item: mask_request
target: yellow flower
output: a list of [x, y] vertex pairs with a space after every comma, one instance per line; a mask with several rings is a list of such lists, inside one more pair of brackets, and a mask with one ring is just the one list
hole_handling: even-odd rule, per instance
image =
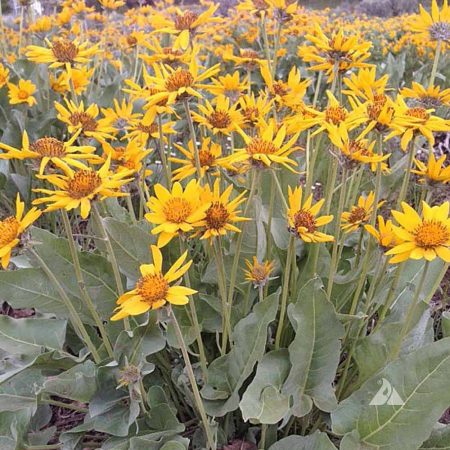
[[196, 180], [191, 180], [184, 190], [179, 182], [174, 183], [170, 192], [166, 188], [159, 184], [154, 185], [155, 194], [147, 204], [151, 211], [144, 216], [148, 221], [156, 226], [152, 229], [151, 233], [155, 235], [159, 233], [157, 247], [162, 247], [169, 243], [172, 239], [180, 233], [186, 233], [192, 231], [198, 222], [204, 219], [206, 210], [210, 207], [209, 203], [202, 203], [201, 198], [201, 188]]
[[352, 168], [356, 165], [361, 164], [370, 164], [372, 168], [376, 170], [377, 163], [381, 163], [389, 158], [390, 154], [383, 155], [374, 153], [374, 147], [376, 143], [375, 141], [370, 142], [365, 139], [353, 139], [349, 138], [347, 130], [345, 126], [341, 126], [328, 134], [332, 143], [341, 151], [345, 161], [350, 168]]
[[94, 45], [89, 48], [89, 43], [85, 42], [81, 44], [76, 40], [72, 41], [65, 39], [57, 39], [52, 43], [46, 39], [46, 42], [49, 48], [31, 45], [27, 47], [25, 54], [29, 60], [38, 63], [49, 64], [50, 69], [65, 66], [67, 71], [75, 64], [87, 64], [92, 56], [93, 56], [99, 52], [99, 45]]
[[63, 94], [71, 91], [70, 80], [72, 80], [73, 88], [76, 94], [80, 95], [85, 92], [90, 83], [90, 79], [94, 72], [94, 68], [88, 70], [85, 66], [78, 69], [76, 68], [71, 69], [70, 74], [67, 72], [61, 72], [57, 78], [50, 74], [50, 82], [52, 89], [56, 92]]
[[365, 62], [370, 56], [369, 50], [373, 45], [368, 41], [358, 42], [358, 36], [344, 37], [343, 27], [330, 38], [325, 35], [319, 25], [315, 25], [314, 34], [307, 34], [306, 38], [312, 42], [313, 46], [303, 46], [299, 48], [298, 55], [306, 62], [311, 62], [315, 64], [309, 69], [316, 71], [324, 71], [328, 76], [328, 81], [331, 82], [335, 76], [335, 71], [339, 73], [344, 73], [353, 68], [369, 67], [372, 65]]
[[201, 196], [202, 202], [211, 205], [205, 212], [205, 218], [196, 223], [196, 226], [203, 228], [197, 233], [202, 234], [201, 239], [209, 239], [220, 236], [226, 235], [227, 231], [238, 232], [242, 231], [233, 224], [236, 223], [251, 220], [237, 215], [241, 212], [236, 208], [245, 201], [245, 192], [243, 192], [230, 201], [229, 199], [233, 189], [233, 185], [229, 185], [221, 195], [220, 190], [220, 180], [217, 179], [214, 184], [212, 192], [208, 184], [204, 188]]
[[296, 187], [293, 191], [289, 185], [288, 193], [289, 208], [287, 212], [288, 223], [289, 231], [307, 243], [313, 243], [330, 242], [334, 241], [334, 237], [318, 231], [318, 228], [330, 223], [333, 219], [332, 215], [323, 216], [317, 217], [324, 203], [324, 198], [313, 205], [312, 202], [313, 198], [312, 193], [303, 203], [303, 191], [301, 187]]
[[369, 224], [364, 225], [364, 227], [377, 241], [382, 247], [386, 248], [390, 248], [394, 246], [399, 244], [401, 241], [394, 232], [394, 228], [391, 220], [385, 220], [380, 214], [377, 219], [378, 221], [378, 230], [373, 226]]
[[219, 63], [209, 68], [202, 73], [199, 73], [199, 68], [196, 61], [196, 51], [193, 51], [188, 69], [180, 68], [175, 69], [166, 65], [154, 65], [155, 76], [149, 76], [149, 80], [153, 85], [156, 92], [148, 98], [148, 106], [156, 105], [163, 101], [170, 105], [192, 96], [201, 98], [201, 94], [197, 90], [202, 87], [201, 82], [213, 76], [219, 72], [220, 68]]
[[274, 261], [265, 261], [260, 263], [254, 255], [253, 257], [253, 263], [246, 259], [245, 263], [248, 269], [249, 270], [244, 270], [246, 280], [253, 283], [254, 287], [264, 287], [271, 278], [270, 277], [274, 269]]
[[54, 190], [44, 189], [34, 189], [34, 192], [42, 193], [48, 196], [33, 200], [33, 204], [49, 203], [45, 211], [54, 211], [63, 208], [67, 210], [71, 210], [80, 207], [81, 217], [84, 219], [89, 216], [92, 201], [101, 200], [110, 197], [117, 197], [129, 195], [120, 191], [120, 188], [131, 180], [125, 177], [131, 175], [132, 171], [110, 174], [110, 157], [107, 160], [99, 170], [85, 169], [74, 171], [70, 169], [65, 169], [65, 175], [60, 174], [44, 175], [38, 177], [52, 184], [59, 189]]
[[240, 111], [243, 117], [243, 122], [240, 128], [252, 128], [258, 125], [262, 121], [264, 121], [270, 112], [272, 108], [273, 100], [269, 100], [267, 95], [263, 93], [256, 98], [253, 92], [249, 95], [241, 96], [239, 100], [240, 107]]
[[48, 16], [43, 16], [41, 17], [36, 19], [33, 23], [29, 25], [29, 31], [33, 33], [43, 33], [48, 32], [52, 29], [53, 25], [52, 17]]
[[443, 41], [450, 42], [450, 9], [448, 5], [448, 0], [443, 0], [442, 8], [440, 11], [436, 0], [432, 0], [431, 13], [428, 13], [420, 4], [420, 14], [414, 19], [410, 23], [411, 30], [424, 35], [425, 39], [428, 38], [435, 41]]
[[1, 88], [7, 84], [9, 77], [9, 69], [5, 68], [0, 62], [0, 88]]
[[138, 280], [134, 289], [123, 294], [117, 301], [118, 306], [115, 314], [110, 318], [113, 322], [129, 316], [133, 316], [142, 314], [150, 310], [161, 308], [168, 302], [175, 305], [185, 305], [189, 301], [188, 296], [195, 294], [197, 291], [180, 285], [170, 286], [171, 283], [182, 277], [192, 264], [192, 260], [185, 263], [187, 252], [179, 257], [165, 274], [162, 269], [163, 261], [161, 252], [157, 246], [151, 246], [153, 260], [153, 264], [145, 264], [140, 266], [141, 278]]
[[397, 100], [393, 105], [395, 110], [394, 118], [391, 124], [392, 131], [385, 139], [387, 140], [395, 136], [401, 136], [401, 148], [406, 151], [409, 143], [416, 136], [420, 134], [427, 138], [431, 146], [434, 145], [434, 139], [433, 132], [438, 131], [450, 131], [450, 122], [431, 114], [435, 110], [421, 107], [408, 107], [401, 95], [398, 95]]
[[408, 259], [424, 259], [431, 261], [438, 257], [446, 262], [450, 262], [450, 233], [449, 202], [447, 201], [440, 205], [431, 207], [424, 201], [422, 218], [411, 206], [402, 201], [402, 206], [403, 212], [396, 211], [392, 211], [393, 216], [399, 224], [399, 226], [394, 226], [394, 231], [397, 236], [402, 242], [394, 247], [385, 254], [390, 255], [395, 255], [390, 259], [390, 263], [396, 263], [404, 261]]
[[69, 141], [64, 142], [52, 137], [45, 137], [38, 139], [30, 144], [27, 132], [24, 130], [22, 140], [22, 149], [17, 149], [6, 144], [0, 143], [0, 148], [6, 152], [0, 155], [0, 159], [37, 160], [39, 164], [39, 174], [43, 174], [46, 166], [50, 163], [63, 170], [71, 166], [84, 169], [87, 167], [79, 160], [84, 160], [91, 163], [100, 163], [102, 159], [95, 154], [95, 147], [91, 146], [77, 146], [73, 145], [79, 133], [75, 134]]
[[273, 164], [280, 164], [291, 171], [296, 172], [291, 166], [296, 166], [297, 164], [294, 160], [289, 159], [289, 155], [301, 147], [295, 146], [299, 133], [297, 133], [285, 143], [286, 133], [286, 126], [283, 124], [275, 135], [275, 125], [272, 120], [269, 125], [265, 124], [260, 132], [260, 136], [258, 135], [254, 137], [249, 136], [239, 128], [238, 131], [243, 138], [246, 145], [245, 149], [236, 149], [234, 153], [225, 159], [231, 164], [239, 163], [245, 161], [258, 168], [265, 168], [269, 167]]
[[169, 65], [174, 66], [178, 64], [188, 64], [190, 60], [191, 56], [189, 51], [184, 51], [179, 49], [175, 49], [171, 46], [163, 47], [156, 38], [151, 38], [150, 41], [144, 40], [141, 44], [151, 51], [151, 55], [139, 53], [139, 57], [144, 61], [150, 66], [156, 63], [166, 64]]
[[214, 106], [207, 100], [205, 100], [205, 105], [199, 104], [198, 108], [202, 115], [195, 112], [191, 113], [194, 120], [211, 131], [214, 135], [219, 133], [223, 135], [227, 135], [236, 130], [237, 126], [242, 122], [242, 117], [239, 111], [237, 111], [238, 104], [230, 105], [230, 99], [222, 95], [221, 95], [214, 99]]
[[99, 2], [102, 6], [102, 7], [106, 9], [115, 10], [119, 8], [124, 5], [125, 5], [125, 1], [121, 0], [99, 0]]
[[[200, 167], [201, 174], [200, 179], [204, 177], [205, 174], [210, 173], [217, 176], [219, 167], [226, 167], [228, 166], [222, 157], [222, 146], [211, 141], [211, 138], [204, 138], [198, 152]], [[173, 181], [180, 181], [195, 174], [196, 174], [195, 149], [192, 141], [189, 141], [187, 150], [178, 144], [174, 143], [175, 147], [187, 158], [183, 159], [176, 157], [170, 157], [169, 161], [183, 165], [173, 171]]]
[[450, 88], [441, 91], [441, 87], [433, 85], [426, 88], [419, 83], [412, 81], [412, 88], [403, 88], [400, 92], [403, 97], [417, 100], [420, 104], [426, 108], [437, 108], [441, 106], [450, 106]]
[[116, 130], [110, 125], [108, 119], [96, 119], [100, 112], [98, 107], [95, 103], [85, 109], [83, 101], [78, 106], [72, 101], [64, 99], [67, 107], [55, 102], [55, 107], [58, 112], [57, 118], [68, 125], [68, 131], [72, 134], [79, 132], [81, 129], [81, 135], [93, 138], [99, 141], [114, 138], [113, 134]]
[[205, 89], [209, 92], [215, 95], [223, 95], [227, 97], [232, 101], [236, 101], [239, 97], [241, 93], [248, 89], [248, 79], [245, 77], [241, 83], [240, 79], [240, 75], [238, 71], [236, 71], [232, 74], [227, 74], [224, 76], [219, 76], [218, 79], [212, 78], [211, 81], [211, 85], [206, 86]]
[[101, 111], [106, 121], [108, 121], [110, 125], [120, 132], [128, 130], [129, 128], [138, 124], [138, 120], [140, 117], [140, 113], [133, 113], [133, 102], [127, 102], [124, 98], [121, 103], [115, 98], [113, 100], [114, 108], [102, 108]]
[[239, 56], [235, 56], [231, 51], [226, 51], [223, 56], [224, 60], [230, 60], [239, 66], [241, 66], [249, 70], [254, 70], [262, 65], [266, 60], [260, 57], [260, 56], [255, 50], [251, 49], [245, 49], [239, 48]]
[[387, 74], [378, 79], [376, 77], [376, 67], [372, 67], [370, 68], [363, 68], [359, 70], [357, 74], [351, 74], [349, 78], [345, 77], [343, 80], [345, 84], [349, 89], [341, 91], [349, 96], [357, 97], [363, 100], [370, 101], [374, 101], [376, 97], [384, 94], [389, 77]]
[[426, 181], [430, 183], [436, 182], [440, 182], [445, 184], [450, 182], [450, 166], [442, 167], [447, 159], [445, 154], [441, 156], [437, 161], [435, 158], [434, 154], [431, 150], [429, 154], [428, 164], [425, 164], [421, 161], [415, 158], [414, 157], [414, 161], [417, 167], [417, 170], [411, 170], [411, 172], [419, 175], [423, 178], [420, 179], [421, 183]]
[[[347, 233], [355, 231], [361, 226], [369, 221], [373, 213], [375, 196], [373, 191], [366, 196], [368, 197], [360, 196], [356, 206], [353, 206], [350, 212], [343, 212], [341, 216], [341, 227], [343, 231]], [[378, 208], [385, 202], [379, 202], [376, 208]]]
[[30, 108], [37, 103], [37, 102], [33, 95], [36, 90], [36, 86], [29, 80], [19, 80], [18, 86], [12, 83], [8, 83], [9, 92], [8, 93], [10, 99], [9, 102], [12, 106], [14, 104], [27, 103]]
[[24, 204], [20, 199], [19, 193], [17, 194], [16, 201], [16, 215], [7, 217], [0, 221], [0, 253], [1, 265], [5, 270], [8, 266], [13, 248], [17, 246], [20, 242], [20, 238], [25, 229], [38, 219], [42, 213], [42, 212], [35, 208], [30, 209], [23, 217], [24, 209]]
[[[116, 172], [119, 173], [124, 171], [130, 173], [131, 170], [134, 173], [139, 173], [143, 166], [143, 160], [151, 153], [152, 149], [145, 149], [145, 146], [138, 139], [133, 139], [129, 141], [124, 145], [113, 146], [106, 141], [102, 142], [102, 147], [105, 154], [106, 158], [110, 157], [112, 162], [117, 164]], [[146, 170], [144, 175], [148, 176], [152, 174], [152, 170]]]
[[163, 32], [177, 35], [173, 47], [175, 49], [187, 49], [190, 43], [192, 36], [197, 33], [200, 26], [213, 21], [219, 20], [211, 18], [219, 6], [218, 4], [212, 4], [207, 10], [200, 14], [198, 14], [189, 10], [176, 9], [176, 18], [172, 21], [167, 21], [166, 26], [157, 30], [159, 32]]

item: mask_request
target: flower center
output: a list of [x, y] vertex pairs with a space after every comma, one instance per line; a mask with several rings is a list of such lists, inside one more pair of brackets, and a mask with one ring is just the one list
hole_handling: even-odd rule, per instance
[[183, 198], [179, 197], [173, 197], [167, 201], [164, 207], [163, 211], [168, 221], [179, 224], [185, 221], [189, 216], [192, 212], [192, 205], [188, 201]]
[[419, 107], [415, 107], [413, 108], [409, 108], [406, 114], [411, 117], [417, 118], [425, 121], [429, 119], [430, 115], [425, 108]]
[[258, 137], [252, 139], [252, 140], [247, 146], [246, 150], [250, 155], [259, 154], [275, 154], [278, 150], [276, 146], [272, 142], [264, 140]]
[[175, 92], [184, 87], [184, 88], [192, 86], [194, 83], [194, 78], [192, 74], [187, 70], [183, 69], [179, 69], [168, 77], [165, 83], [166, 89], [170, 92]]
[[254, 107], [247, 107], [241, 111], [246, 122], [249, 122], [253, 124], [257, 119], [259, 116], [259, 112], [258, 108]]
[[60, 40], [53, 43], [52, 47], [52, 51], [55, 57], [59, 62], [64, 63], [73, 63], [78, 53], [78, 49], [75, 44], [67, 40]]
[[224, 227], [227, 222], [229, 217], [229, 213], [226, 207], [222, 203], [218, 202], [214, 202], [209, 208], [206, 212], [206, 221], [208, 229], [213, 229], [218, 230]]
[[355, 207], [351, 212], [348, 219], [348, 222], [353, 223], [361, 222], [361, 221], [365, 220], [367, 214], [366, 210], [362, 207]]
[[171, 47], [163, 47], [163, 54], [170, 56], [182, 56], [183, 54], [183, 52], [179, 50], [175, 50]]
[[72, 179], [68, 182], [67, 191], [71, 198], [78, 199], [89, 196], [94, 193], [97, 188], [101, 186], [102, 181], [100, 176], [92, 170], [88, 169], [89, 170], [82, 170], [75, 173]]
[[299, 210], [294, 216], [294, 224], [297, 231], [300, 228], [305, 228], [309, 233], [313, 233], [316, 229], [316, 222], [314, 217], [310, 212], [303, 210]]
[[366, 147], [363, 142], [360, 141], [350, 140], [348, 144], [348, 148], [351, 155], [352, 154], [359, 153], [363, 155], [368, 155], [369, 153]]
[[131, 47], [137, 46], [136, 45], [138, 41], [136, 37], [129, 35], [131, 36], [127, 36], [126, 41], [127, 39], [127, 44]]
[[231, 118], [227, 111], [218, 110], [210, 114], [208, 118], [209, 123], [215, 128], [223, 129], [228, 127], [231, 123]]
[[216, 164], [215, 163], [216, 157], [207, 150], [200, 150], [199, 153], [199, 159], [201, 167], [211, 167]]
[[425, 221], [415, 229], [414, 233], [415, 241], [418, 246], [426, 249], [436, 247], [441, 245], [445, 245], [450, 239], [450, 231], [443, 223], [431, 220], [433, 221]]
[[138, 123], [137, 129], [145, 133], [150, 135], [157, 132], [158, 130], [158, 125], [154, 123], [150, 125], [145, 125], [141, 123], [139, 125]]
[[243, 58], [252, 59], [250, 60], [258, 59], [259, 57], [258, 53], [256, 51], [249, 49], [242, 51], [241, 56]]
[[27, 91], [23, 90], [19, 90], [17, 95], [19, 99], [24, 100], [28, 98], [29, 97], [29, 93]]
[[150, 305], [160, 301], [165, 300], [169, 287], [169, 285], [165, 278], [159, 273], [155, 273], [157, 274], [147, 275], [139, 279], [136, 288], [138, 293], [142, 298], [142, 300]]
[[81, 125], [83, 131], [91, 132], [97, 129], [98, 124], [94, 117], [84, 112], [75, 112], [70, 116], [69, 120], [72, 125], [75, 126]]
[[42, 157], [62, 157], [66, 154], [65, 150], [64, 143], [55, 138], [51, 137], [44, 137], [37, 140], [30, 145], [30, 149], [38, 154]]
[[191, 11], [187, 11], [182, 15], [178, 15], [175, 19], [175, 28], [178, 30], [190, 30], [194, 22], [198, 19], [198, 15], [195, 13]]
[[385, 105], [387, 101], [387, 97], [383, 94], [376, 94], [374, 97], [373, 102], [367, 106], [367, 112], [370, 119], [371, 120], [377, 121], [379, 116]]
[[286, 85], [282, 81], [278, 81], [273, 84], [273, 90], [275, 94], [275, 95], [279, 95], [280, 97], [284, 96], [288, 93], [288, 89]]
[[339, 124], [347, 118], [347, 113], [343, 107], [341, 106], [331, 106], [326, 109], [325, 114], [325, 120], [330, 123], [337, 125]]
[[437, 22], [435, 23], [429, 27], [429, 33], [431, 38], [436, 41], [441, 40], [446, 41], [450, 41], [450, 23], [448, 22]]
[[11, 216], [0, 221], [0, 248], [8, 244], [12, 241], [17, 237], [20, 224], [15, 217]]

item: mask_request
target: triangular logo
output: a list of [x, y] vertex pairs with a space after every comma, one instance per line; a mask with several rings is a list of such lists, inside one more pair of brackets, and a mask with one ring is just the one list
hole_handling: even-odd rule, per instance
[[393, 388], [390, 382], [384, 378], [382, 380], [382, 385], [371, 401], [369, 405], [376, 406], [389, 405], [393, 406], [397, 406], [404, 405], [404, 402], [398, 393], [395, 388]]

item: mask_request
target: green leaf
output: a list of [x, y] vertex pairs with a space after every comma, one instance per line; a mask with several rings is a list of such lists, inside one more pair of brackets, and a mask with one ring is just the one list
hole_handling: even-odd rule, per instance
[[271, 322], [275, 320], [278, 307], [279, 290], [268, 297], [262, 302], [255, 305], [253, 312], [238, 322], [233, 331], [233, 337], [234, 345], [228, 354], [218, 358], [211, 363], [208, 370], [208, 384], [203, 387], [202, 394], [207, 412], [212, 416], [220, 417], [238, 408], [239, 402], [239, 396], [238, 391], [244, 382], [251, 374], [256, 363], [263, 357], [266, 345], [267, 335], [267, 328]]
[[120, 269], [126, 276], [132, 280], [136, 280], [140, 277], [140, 273], [139, 269], [140, 265], [149, 263], [152, 259], [150, 252], [150, 245], [156, 241], [149, 232], [149, 227], [144, 224], [134, 225], [111, 218], [105, 218], [103, 221], [112, 245], [116, 259], [119, 265]]
[[131, 331], [122, 331], [119, 335], [114, 348], [114, 354], [117, 361], [118, 361], [125, 356], [136, 365], [143, 361], [147, 356], [158, 352], [164, 348], [166, 343], [159, 326], [157, 322], [157, 312], [151, 311], [147, 322], [135, 328]]
[[340, 339], [343, 334], [343, 327], [338, 319], [333, 306], [328, 300], [319, 279], [312, 279], [299, 291], [297, 303], [289, 305], [288, 312], [290, 320], [296, 333], [295, 337], [289, 347], [289, 354], [292, 367], [282, 392], [292, 397], [293, 403], [292, 411], [294, 415], [301, 417], [309, 413], [312, 407], [313, 400], [319, 409], [329, 412], [335, 408], [336, 402], [333, 383], [339, 361], [340, 347]]
[[[448, 387], [448, 373], [450, 373], [450, 337], [430, 344], [391, 363], [375, 376], [371, 378], [358, 390], [342, 402], [332, 414], [333, 431], [340, 435], [356, 430], [360, 444], [388, 450], [410, 449], [417, 448], [428, 438], [434, 425], [450, 403], [450, 391]], [[398, 405], [375, 405], [370, 403], [383, 403], [385, 398], [391, 398], [395, 388], [401, 400], [397, 400]]]
[[438, 424], [432, 432], [430, 436], [422, 445], [419, 449], [426, 450], [450, 450], [450, 425], [446, 425]]
[[95, 378], [96, 376], [96, 365], [91, 361], [87, 361], [73, 367], [57, 376], [48, 378], [43, 387], [42, 391], [80, 402], [87, 403], [91, 400], [96, 390]]
[[31, 318], [15, 319], [4, 315], [0, 315], [0, 348], [12, 354], [41, 353], [43, 349], [62, 349], [65, 339], [67, 322], [63, 320], [49, 319]]
[[441, 324], [443, 337], [450, 337], [450, 311], [445, 311], [442, 313], [441, 320]]
[[289, 372], [291, 366], [287, 349], [280, 349], [268, 353], [263, 357], [258, 365], [255, 377], [243, 395], [240, 405], [244, 421], [251, 420], [266, 424], [275, 424], [288, 414], [290, 407], [289, 396], [282, 393], [281, 389]]
[[[109, 318], [114, 308], [118, 296], [115, 290], [116, 286], [111, 265], [106, 259], [99, 255], [88, 252], [78, 252], [79, 259], [83, 274], [84, 282], [100, 316], [105, 319]], [[32, 231], [33, 240], [41, 243], [35, 245], [34, 249], [45, 262], [58, 280], [64, 287], [69, 296], [79, 299], [78, 303], [82, 303], [80, 289], [74, 273], [74, 267], [70, 252], [68, 241], [66, 239], [60, 238], [47, 231], [41, 229], [33, 228]]]
[[336, 450], [336, 448], [325, 433], [317, 431], [311, 435], [307, 436], [301, 436], [293, 435], [282, 439], [269, 447], [269, 450]]

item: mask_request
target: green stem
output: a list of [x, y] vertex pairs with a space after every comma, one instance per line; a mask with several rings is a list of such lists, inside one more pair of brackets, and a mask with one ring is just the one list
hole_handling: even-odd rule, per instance
[[407, 194], [411, 170], [412, 169], [415, 150], [415, 137], [411, 142], [410, 148], [407, 150], [409, 151], [408, 156], [406, 169], [403, 180], [399, 196], [398, 198], [397, 207], [400, 208], [403, 201], [405, 201]]
[[81, 319], [64, 289], [55, 276], [52, 271], [34, 249], [30, 248], [29, 250], [39, 264], [59, 293], [60, 297], [68, 311], [71, 319], [72, 325], [79, 334], [93, 356], [95, 362], [99, 364], [101, 360], [96, 348], [91, 339]]
[[109, 338], [103, 323], [98, 314], [86, 287], [83, 276], [81, 265], [79, 260], [78, 253], [72, 233], [72, 231], [68, 215], [66, 209], [61, 209], [61, 213], [65, 230], [74, 267], [75, 274], [81, 294], [83, 300], [95, 323], [98, 328], [109, 357], [114, 357], [112, 348], [110, 343]]
[[265, 450], [266, 442], [267, 424], [262, 424], [261, 427], [261, 436], [260, 441], [258, 447], [259, 450]]
[[198, 147], [196, 137], [194, 126], [191, 115], [189, 106], [188, 99], [184, 99], [183, 102], [186, 115], [186, 118], [190, 132], [191, 137], [193, 144], [195, 156], [195, 164], [197, 172], [198, 180], [202, 179], [201, 178], [201, 166]]
[[[101, 239], [105, 243], [108, 255], [112, 266], [114, 277], [118, 292], [119, 296], [123, 295], [124, 291], [121, 274], [118, 263], [111, 241], [107, 232], [104, 225], [103, 220], [98, 210], [98, 207], [96, 203], [93, 203], [93, 213], [94, 219], [97, 224]], [[124, 321], [124, 326], [126, 330], [130, 329], [128, 318]]]
[[437, 45], [433, 64], [432, 71], [430, 76], [429, 87], [433, 87], [435, 79], [436, 76], [439, 63], [439, 60], [442, 48], [442, 40], [440, 39], [437, 41]]
[[216, 444], [214, 439], [214, 435], [210, 427], [204, 406], [200, 394], [193, 369], [184, 339], [179, 325], [171, 306], [169, 306], [168, 310], [173, 322], [176, 336], [181, 350], [186, 367], [188, 376], [192, 389], [196, 406], [202, 420], [208, 444], [210, 450], [216, 450]]
[[158, 119], [159, 139], [159, 151], [163, 168], [163, 170], [165, 175], [167, 186], [170, 191], [171, 185], [171, 181], [170, 170], [166, 156], [165, 151], [164, 143], [163, 130], [161, 114], [158, 114], [157, 121]]
[[292, 235], [290, 235], [286, 260], [286, 266], [284, 271], [283, 288], [282, 294], [281, 303], [280, 317], [276, 333], [275, 344], [275, 350], [278, 350], [280, 347], [280, 343], [283, 330], [287, 306], [287, 302], [289, 290], [289, 284], [293, 252], [295, 252], [295, 237]]
[[75, 405], [71, 403], [66, 403], [59, 401], [57, 401], [52, 399], [48, 399], [44, 398], [46, 399], [39, 399], [38, 403], [41, 404], [48, 404], [56, 406], [63, 408], [72, 410], [83, 413], [88, 413], [88, 408], [80, 407]]

